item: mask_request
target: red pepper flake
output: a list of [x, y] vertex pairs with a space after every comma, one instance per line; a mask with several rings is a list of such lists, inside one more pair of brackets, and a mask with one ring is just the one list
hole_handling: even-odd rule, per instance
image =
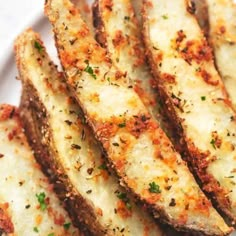
[[117, 202], [117, 212], [123, 219], [124, 217], [124, 219], [132, 216], [132, 211], [129, 209], [127, 207], [124, 201], [120, 200]]
[[219, 80], [214, 80], [214, 78], [212, 78], [211, 74], [210, 74], [205, 70], [200, 69], [202, 70], [199, 72], [201, 76], [204, 80], [205, 82], [211, 85], [216, 86], [219, 84]]
[[[200, 42], [196, 40], [190, 40], [185, 43], [186, 44], [182, 44], [176, 40], [177, 44], [176, 50], [180, 52], [180, 54], [185, 61], [189, 64], [194, 60], [195, 62], [199, 64], [203, 61], [211, 61], [213, 57], [212, 54], [212, 50], [207, 43], [205, 39], [204, 39]], [[178, 40], [179, 36], [179, 34], [177, 37]]]
[[71, 15], [75, 16], [75, 15], [79, 13], [77, 12], [79, 12], [77, 8], [73, 7], [71, 7], [69, 11]]
[[0, 153], [0, 158], [3, 158], [4, 156], [5, 155]]
[[7, 208], [8, 210], [9, 204], [7, 203], [3, 203], [5, 204], [0, 204], [0, 229], [4, 232], [8, 234], [14, 233], [14, 226], [10, 218], [7, 213]]
[[122, 45], [126, 42], [126, 39], [123, 35], [123, 34], [121, 30], [117, 30], [115, 33], [114, 39], [112, 40], [114, 47], [118, 47]]
[[10, 105], [1, 105], [0, 110], [1, 111], [0, 116], [0, 121], [3, 121], [9, 118], [12, 118], [15, 114], [16, 110], [15, 107], [14, 107]]
[[106, 8], [110, 11], [112, 11], [113, 3], [111, 0], [105, 0], [104, 3], [105, 8]]
[[48, 211], [49, 215], [53, 217], [54, 221], [54, 222], [56, 225], [60, 225], [61, 226], [65, 224], [65, 217], [61, 214], [54, 210], [53, 208], [49, 207], [48, 206]]
[[128, 128], [129, 132], [137, 138], [146, 130], [148, 129], [149, 125], [149, 123], [150, 117], [143, 114], [144, 115], [135, 116], [126, 122], [127, 130]]
[[97, 135], [99, 139], [102, 143], [105, 148], [108, 148], [109, 146], [109, 139], [115, 135], [119, 128], [115, 123], [115, 120], [114, 123], [105, 123], [99, 124], [96, 128], [96, 135]]
[[183, 30], [179, 30], [177, 33], [177, 36], [176, 41], [177, 45], [181, 43], [186, 37], [186, 36]]
[[172, 84], [176, 82], [175, 80], [175, 76], [167, 73], [163, 73], [161, 76], [161, 77], [165, 82], [172, 83]]
[[19, 130], [17, 126], [16, 128], [12, 129], [12, 131], [8, 134], [8, 138], [10, 142], [14, 137], [16, 137]]
[[219, 29], [220, 33], [223, 34], [227, 31], [226, 30], [225, 26], [220, 26]]

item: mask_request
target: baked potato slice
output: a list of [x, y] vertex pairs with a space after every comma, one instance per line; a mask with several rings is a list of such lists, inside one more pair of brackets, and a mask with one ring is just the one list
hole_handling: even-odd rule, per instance
[[[203, 188], [212, 198], [216, 202], [216, 206], [234, 222], [236, 218], [236, 186], [234, 182], [236, 178], [236, 161], [235, 138], [236, 126], [235, 113], [229, 100], [222, 81], [218, 73], [215, 68], [211, 50], [198, 24], [188, 1], [182, 0], [170, 1], [172, 0], [164, 0], [156, 1], [153, 0], [144, 2], [144, 37], [146, 46], [153, 72], [159, 85], [159, 90], [165, 103], [166, 113], [170, 118], [175, 126], [179, 128], [178, 131], [181, 137], [180, 143], [182, 149], [187, 155], [187, 159], [193, 171], [201, 183]], [[166, 75], [172, 76], [173, 80], [166, 80]]]
[[19, 113], [17, 108], [10, 105], [2, 104], [0, 107], [0, 235], [14, 235], [18, 236], [39, 235], [77, 236], [82, 235], [71, 223], [71, 221], [58, 198], [52, 189], [52, 187], [47, 178], [43, 173], [39, 165], [38, 165], [28, 144], [19, 117]]
[[38, 35], [31, 30], [27, 30], [20, 36], [16, 42], [16, 54], [17, 62], [23, 86], [23, 93], [20, 107], [22, 119], [26, 129], [26, 133], [31, 144], [40, 163], [51, 171], [54, 183], [60, 182], [60, 187], [58, 192], [62, 199], [66, 201], [68, 210], [71, 214], [76, 224], [81, 224], [87, 227], [90, 232], [94, 235], [141, 235], [160, 236], [164, 234], [155, 222], [145, 211], [133, 204], [132, 200], [126, 192], [119, 186], [118, 181], [115, 177], [109, 173], [102, 157], [103, 155], [84, 119], [82, 112], [72, 97], [63, 80], [62, 74], [59, 74], [55, 66], [51, 61], [47, 54], [44, 46]]
[[[141, 39], [141, 30], [138, 26], [138, 23], [131, 2], [126, 0], [96, 0], [93, 6], [93, 13], [96, 32], [96, 40], [107, 50], [108, 54], [111, 59], [113, 64], [125, 75], [127, 74], [134, 89], [138, 94], [148, 110], [152, 115], [154, 119], [160, 120], [158, 94], [157, 96], [157, 90], [153, 88], [155, 86], [151, 72], [147, 63], [143, 43]], [[108, 3], [113, 6], [110, 8], [106, 7]]]
[[[99, 46], [90, 33], [86, 23], [82, 20], [78, 10], [68, 0], [47, 0], [45, 8], [45, 12], [53, 26], [59, 56], [66, 75], [66, 80], [83, 110], [90, 125], [97, 139], [101, 143], [110, 165], [116, 172], [125, 186], [152, 211], [155, 217], [182, 230], [202, 232], [211, 235], [219, 235], [228, 234], [230, 230], [197, 185], [186, 164], [174, 149], [170, 141], [154, 119], [150, 115], [139, 97], [134, 91], [129, 78], [112, 65], [104, 49]], [[111, 8], [112, 4], [108, 1], [107, 7]], [[74, 39], [73, 45], [70, 43]]]

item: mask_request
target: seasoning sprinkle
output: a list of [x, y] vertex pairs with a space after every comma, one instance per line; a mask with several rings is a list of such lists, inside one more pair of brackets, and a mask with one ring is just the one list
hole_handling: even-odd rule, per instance
[[47, 205], [45, 201], [46, 197], [46, 196], [44, 192], [39, 193], [41, 194], [36, 194], [37, 199], [40, 205], [40, 208], [43, 212], [47, 207]]
[[41, 45], [42, 44], [37, 41], [34, 41], [34, 46], [38, 51], [40, 54], [43, 50], [43, 46]]
[[87, 67], [83, 70], [92, 76], [95, 80], [97, 79], [96, 74], [94, 72], [93, 68], [89, 65], [89, 61], [87, 59], [85, 62], [87, 65]]
[[161, 193], [161, 191], [159, 185], [158, 185], [154, 182], [150, 183], [149, 184], [149, 192], [154, 193]]

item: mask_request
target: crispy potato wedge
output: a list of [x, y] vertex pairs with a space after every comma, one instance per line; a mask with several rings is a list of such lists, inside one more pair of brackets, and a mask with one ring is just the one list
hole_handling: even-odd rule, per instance
[[236, 19], [236, 3], [231, 0], [207, 0], [208, 11], [209, 17], [209, 26], [210, 24], [209, 33], [209, 40], [214, 50], [215, 62], [226, 88], [235, 109], [236, 109], [236, 47], [236, 27], [235, 23]]
[[0, 234], [7, 235], [25, 236], [37, 234], [40, 235], [59, 235], [57, 236], [82, 235], [72, 224], [66, 212], [59, 201], [56, 195], [52, 190], [52, 186], [42, 172], [41, 169], [35, 160], [32, 152], [28, 144], [19, 119], [19, 114], [17, 108], [6, 104], [4, 105], [0, 105]]
[[[159, 90], [166, 105], [167, 114], [179, 130], [178, 131], [182, 137], [181, 144], [184, 150], [187, 154], [187, 160], [191, 165], [194, 172], [202, 184], [203, 189], [211, 195], [217, 206], [221, 211], [233, 220], [236, 220], [236, 187], [235, 183], [236, 175], [236, 152], [235, 148], [236, 140], [235, 134], [236, 130], [235, 114], [226, 94], [225, 88], [214, 66], [211, 50], [191, 10], [185, 0], [175, 0], [174, 5], [172, 0], [162, 0], [158, 1], [145, 1], [144, 6], [144, 36], [148, 53], [154, 74], [159, 85]], [[173, 80], [166, 80], [167, 76], [173, 78]]]
[[146, 62], [146, 60], [143, 42], [141, 40], [141, 31], [138, 27], [137, 20], [134, 14], [134, 10], [130, 1], [124, 0], [109, 1], [113, 8], [107, 8], [108, 0], [96, 0], [93, 6], [94, 20], [96, 28], [96, 35], [97, 40], [108, 52], [113, 64], [117, 66], [123, 73], [128, 75], [131, 81], [130, 81], [136, 93], [138, 94], [149, 111], [155, 119], [160, 118], [159, 109], [157, 90], [154, 88], [153, 77]]
[[[220, 235], [227, 234], [230, 230], [201, 191], [188, 169], [186, 164], [175, 151], [171, 143], [158, 124], [150, 115], [131, 85], [129, 77], [124, 76], [116, 67], [112, 66], [105, 50], [99, 46], [91, 35], [87, 26], [74, 6], [68, 0], [47, 0], [45, 8], [45, 12], [53, 26], [59, 56], [66, 75], [66, 79], [83, 110], [89, 123], [106, 154], [111, 167], [115, 170], [126, 188], [151, 209], [154, 216], [178, 229], [201, 232], [211, 235]], [[113, 7], [109, 0], [106, 7]], [[74, 42], [72, 46], [71, 42], [72, 38]]]
[[[90, 230], [93, 235], [142, 235], [159, 236], [163, 235], [162, 231], [145, 211], [136, 207], [122, 187], [120, 187], [116, 178], [109, 173], [102, 157], [102, 153], [84, 119], [81, 110], [72, 98], [61, 76], [48, 56], [42, 42], [37, 34], [31, 30], [27, 30], [20, 36], [16, 42], [16, 56], [21, 79], [23, 84], [23, 94], [21, 102], [21, 115], [26, 128], [26, 132], [37, 157], [41, 163], [45, 163], [45, 157], [42, 153], [44, 148], [49, 153], [48, 162], [44, 164], [45, 168], [51, 169], [54, 174], [55, 182], [60, 181], [63, 190], [62, 199], [68, 198], [68, 211], [71, 212], [75, 221], [80, 221]], [[29, 119], [33, 121], [29, 123]]]

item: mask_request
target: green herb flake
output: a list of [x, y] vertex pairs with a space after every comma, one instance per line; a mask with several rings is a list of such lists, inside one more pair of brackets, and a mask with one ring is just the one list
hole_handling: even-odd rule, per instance
[[159, 185], [158, 185], [154, 182], [150, 183], [149, 184], [149, 192], [154, 193], [161, 193], [161, 191]]
[[201, 96], [201, 100], [204, 101], [206, 100], [206, 96]]
[[126, 123], [125, 122], [118, 124], [119, 129], [120, 128], [122, 128], [126, 127]]
[[41, 44], [42, 43], [37, 42], [39, 41], [34, 41], [34, 46], [38, 51], [40, 54], [42, 52], [44, 48], [43, 47]]
[[35, 226], [33, 229], [34, 232], [38, 233], [39, 231], [37, 227]]
[[124, 193], [120, 192], [122, 193], [117, 193], [117, 197], [122, 200], [125, 200], [127, 197], [126, 193]]
[[71, 224], [69, 221], [68, 223], [64, 223], [63, 226], [65, 230], [68, 230], [70, 228]]
[[98, 167], [98, 169], [103, 170], [107, 170], [107, 167], [104, 163], [102, 164]]
[[215, 142], [215, 140], [213, 138], [210, 143], [213, 147], [215, 149], [216, 149]]
[[89, 61], [87, 59], [85, 62], [87, 65], [85, 69], [83, 70], [92, 76], [95, 80], [97, 79], [96, 74], [94, 72], [93, 68], [89, 65]]
[[44, 192], [39, 193], [41, 194], [36, 194], [36, 196], [40, 205], [40, 208], [43, 212], [47, 207], [47, 205], [45, 201], [46, 196]]
[[234, 176], [227, 176], [224, 178], [234, 178]]
[[129, 16], [125, 16], [124, 19], [128, 21], [130, 20], [130, 17]]
[[46, 236], [54, 236], [56, 234], [53, 233], [51, 233]]
[[126, 202], [126, 206], [128, 210], [131, 210], [132, 209], [132, 205], [128, 202]]
[[164, 14], [166, 15], [162, 15], [162, 17], [165, 21], [166, 20], [168, 19], [168, 15]]

